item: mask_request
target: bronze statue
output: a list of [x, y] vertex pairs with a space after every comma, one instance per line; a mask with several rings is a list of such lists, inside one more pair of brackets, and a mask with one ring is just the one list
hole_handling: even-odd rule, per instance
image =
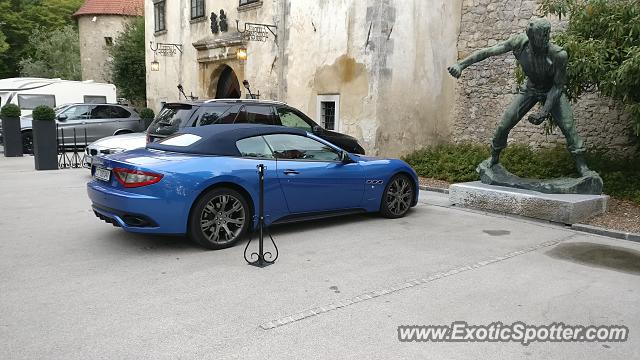
[[[575, 129], [572, 110], [568, 99], [564, 91], [567, 77], [567, 53], [560, 47], [550, 42], [550, 34], [551, 26], [549, 21], [545, 19], [533, 19], [529, 24], [526, 33], [513, 36], [507, 40], [490, 47], [476, 51], [463, 60], [448, 68], [449, 73], [456, 78], [460, 77], [463, 70], [469, 66], [492, 56], [500, 55], [511, 51], [521, 66], [528, 80], [525, 85], [517, 95], [505, 112], [492, 140], [491, 149], [491, 158], [481, 164], [479, 170], [482, 176], [482, 169], [490, 171], [498, 163], [501, 151], [506, 147], [508, 134], [515, 125], [538, 103], [544, 104], [541, 109], [528, 117], [529, 122], [536, 125], [543, 123], [550, 116], [566, 138], [568, 148], [575, 160], [577, 169], [582, 176], [595, 178], [596, 189], [589, 190], [590, 193], [601, 191], [602, 182], [597, 173], [590, 171], [584, 159], [585, 150], [581, 139]], [[600, 184], [598, 191], [597, 186], [598, 180]], [[544, 192], [554, 192], [550, 190]]]

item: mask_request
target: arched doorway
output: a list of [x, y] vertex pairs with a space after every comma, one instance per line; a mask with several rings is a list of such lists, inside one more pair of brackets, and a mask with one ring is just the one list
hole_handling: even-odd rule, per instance
[[222, 98], [241, 98], [241, 91], [239, 82], [237, 77], [235, 73], [231, 67], [224, 65], [224, 68], [220, 74], [217, 82], [215, 98], [221, 99]]

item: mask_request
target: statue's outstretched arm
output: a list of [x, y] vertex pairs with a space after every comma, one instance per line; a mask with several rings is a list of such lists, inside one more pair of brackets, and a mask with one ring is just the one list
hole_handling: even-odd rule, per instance
[[506, 41], [497, 44], [493, 46], [475, 51], [471, 55], [460, 61], [456, 64], [448, 68], [450, 74], [458, 79], [460, 76], [462, 71], [471, 65], [478, 62], [490, 57], [503, 54], [513, 50], [513, 38]]

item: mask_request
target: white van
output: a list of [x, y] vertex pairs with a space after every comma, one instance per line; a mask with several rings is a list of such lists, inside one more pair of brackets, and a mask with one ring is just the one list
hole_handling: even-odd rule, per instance
[[46, 105], [55, 108], [64, 104], [79, 103], [97, 103], [101, 104], [112, 103], [116, 103], [116, 89], [115, 85], [103, 83], [97, 83], [92, 80], [82, 81], [74, 81], [57, 79], [29, 78], [24, 77], [22, 78], [16, 78], [0, 79], [0, 107], [10, 103], [18, 105], [21, 109], [22, 115], [30, 115], [33, 109], [40, 105]]

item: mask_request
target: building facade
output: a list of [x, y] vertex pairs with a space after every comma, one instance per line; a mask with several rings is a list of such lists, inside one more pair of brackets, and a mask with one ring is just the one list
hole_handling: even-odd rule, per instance
[[[399, 155], [429, 143], [447, 140], [451, 133], [455, 81], [446, 74], [446, 65], [455, 60], [457, 53], [456, 45], [462, 0], [409, 0], [405, 1], [375, 0], [261, 0], [150, 0], [145, 3], [147, 48], [147, 64], [156, 63], [158, 71], [147, 71], [147, 87], [148, 105], [158, 111], [162, 103], [179, 99], [178, 83], [182, 85], [187, 96], [193, 95], [199, 98], [245, 97], [247, 93], [241, 82], [248, 80], [253, 92], [260, 94], [260, 98], [284, 101], [301, 110], [324, 126], [357, 137], [369, 154]], [[240, 33], [252, 27], [246, 23], [260, 23], [274, 26], [255, 28], [251, 37]], [[239, 60], [237, 54], [246, 50], [246, 60]]]
[[144, 7], [144, 0], [87, 0], [73, 15], [78, 22], [82, 75], [82, 80], [94, 80], [98, 82], [110, 82], [109, 66], [110, 58], [108, 49], [127, 25], [134, 17], [143, 15]]
[[[242, 81], [248, 80], [252, 91], [262, 99], [279, 100], [298, 108], [324, 126], [356, 137], [370, 155], [399, 156], [431, 144], [448, 141], [467, 141], [488, 143], [505, 108], [515, 93], [513, 70], [516, 64], [508, 54], [467, 69], [459, 81], [447, 74], [447, 67], [475, 49], [493, 44], [523, 30], [529, 19], [535, 16], [537, 3], [533, 0], [191, 0], [147, 0], [145, 4], [147, 52], [147, 105], [158, 111], [162, 103], [185, 99], [178, 89], [181, 84], [185, 94], [202, 99], [248, 96]], [[593, 95], [575, 104], [578, 129], [589, 145], [627, 153], [637, 147], [637, 139], [630, 130], [624, 114], [618, 106]], [[545, 135], [542, 129], [523, 121], [513, 132], [512, 140], [536, 147], [543, 147], [565, 142], [561, 134]]]

